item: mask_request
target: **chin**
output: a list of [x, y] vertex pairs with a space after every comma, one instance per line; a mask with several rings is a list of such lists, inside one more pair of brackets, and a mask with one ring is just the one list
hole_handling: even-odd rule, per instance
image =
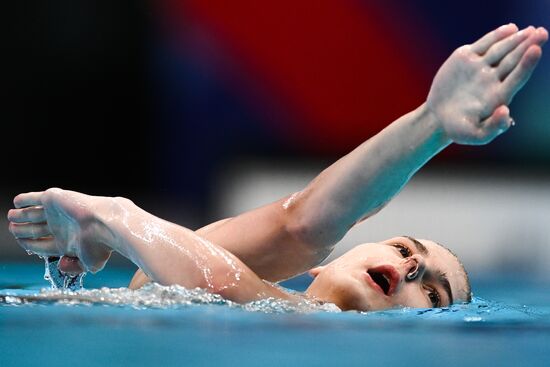
[[389, 309], [396, 307], [387, 303], [387, 300], [381, 299], [380, 294], [376, 293], [374, 294], [370, 294], [366, 301], [364, 299], [360, 302], [355, 302], [356, 306], [359, 306], [355, 310], [362, 311], [377, 311]]
[[341, 310], [346, 311], [371, 311], [377, 309], [376, 307], [369, 302], [370, 298], [363, 293], [358, 293], [354, 292], [352, 287], [345, 288], [341, 288], [339, 292], [333, 293], [333, 298], [332, 302], [336, 304]]

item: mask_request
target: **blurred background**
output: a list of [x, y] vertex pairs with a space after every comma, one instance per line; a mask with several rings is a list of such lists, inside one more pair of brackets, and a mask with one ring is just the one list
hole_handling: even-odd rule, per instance
[[[523, 2], [504, 0], [446, 2], [431, 0], [406, 1], [378, 0], [301, 1], [203, 0], [169, 1], [34, 0], [6, 2], [2, 7], [0, 78], [3, 162], [0, 185], [0, 208], [5, 214], [15, 194], [56, 186], [96, 195], [125, 196], [154, 214], [194, 229], [216, 220], [259, 206], [303, 188], [318, 172], [393, 121], [423, 103], [437, 69], [456, 47], [473, 41], [497, 26], [514, 21], [520, 28], [532, 24], [550, 28], [550, 1], [542, 0]], [[550, 87], [550, 58], [544, 56], [531, 80], [510, 105], [517, 126], [486, 147], [453, 146], [430, 162], [392, 203], [378, 215], [349, 233], [336, 254], [357, 243], [376, 241], [402, 233], [435, 240], [453, 248], [474, 275], [496, 271], [522, 271], [550, 279]], [[0, 261], [40, 261], [19, 249], [8, 231], [4, 215], [0, 219]], [[126, 261], [116, 256], [112, 264], [129, 265]]]

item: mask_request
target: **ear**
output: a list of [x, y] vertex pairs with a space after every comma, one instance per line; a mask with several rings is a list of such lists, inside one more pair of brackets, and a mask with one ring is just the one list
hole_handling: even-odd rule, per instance
[[310, 269], [308, 272], [309, 275], [314, 278], [323, 270], [325, 266], [317, 266], [317, 267]]

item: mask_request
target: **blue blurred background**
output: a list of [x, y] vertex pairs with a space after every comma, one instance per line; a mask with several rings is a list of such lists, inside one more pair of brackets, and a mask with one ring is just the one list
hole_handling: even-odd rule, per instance
[[[99, 195], [124, 195], [155, 214], [193, 229], [301, 188], [315, 173], [424, 101], [438, 67], [456, 47], [473, 41], [497, 26], [514, 21], [520, 28], [532, 24], [550, 28], [550, 2], [543, 0], [523, 2], [504, 0], [447, 2], [431, 0], [408, 1], [374, 0], [303, 1], [203, 0], [163, 1], [13, 1], [2, 5], [3, 26], [0, 90], [2, 107], [4, 163], [1, 185], [0, 207], [7, 210], [15, 193], [56, 186]], [[518, 125], [486, 147], [452, 147], [432, 161], [409, 192], [405, 189], [401, 203], [418, 208], [430, 199], [434, 202], [413, 220], [388, 214], [380, 225], [395, 235], [402, 229], [428, 238], [434, 234], [456, 245], [476, 270], [493, 257], [488, 250], [480, 255], [476, 247], [507, 246], [518, 248], [536, 242], [537, 252], [521, 257], [520, 253], [504, 251], [492, 264], [500, 268], [512, 265], [532, 269], [537, 254], [539, 268], [550, 262], [545, 254], [548, 186], [550, 174], [550, 59], [544, 56], [531, 80], [512, 102], [511, 112]], [[1, 231], [0, 259], [22, 260], [21, 253], [5, 229]], [[518, 224], [522, 230], [502, 235], [502, 230]], [[486, 190], [498, 186], [502, 189], [496, 197]], [[541, 220], [535, 229], [525, 225], [527, 212], [530, 224]], [[493, 225], [474, 226], [492, 219], [498, 221]], [[386, 234], [374, 230], [368, 233], [375, 238]], [[485, 230], [482, 240], [471, 233]], [[439, 188], [441, 199], [433, 198]]]

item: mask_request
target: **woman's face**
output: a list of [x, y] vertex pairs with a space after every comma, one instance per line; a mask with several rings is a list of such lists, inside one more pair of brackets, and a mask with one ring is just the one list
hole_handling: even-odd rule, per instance
[[378, 243], [370, 243], [359, 245], [327, 265], [313, 269], [310, 273], [316, 277], [306, 293], [319, 299], [334, 303], [344, 310], [370, 311], [400, 307], [413, 307], [417, 308], [444, 307], [457, 302], [467, 302], [470, 297], [470, 289], [467, 276], [458, 259], [448, 250], [434, 242], [426, 240], [417, 240], [410, 237], [397, 237]]

